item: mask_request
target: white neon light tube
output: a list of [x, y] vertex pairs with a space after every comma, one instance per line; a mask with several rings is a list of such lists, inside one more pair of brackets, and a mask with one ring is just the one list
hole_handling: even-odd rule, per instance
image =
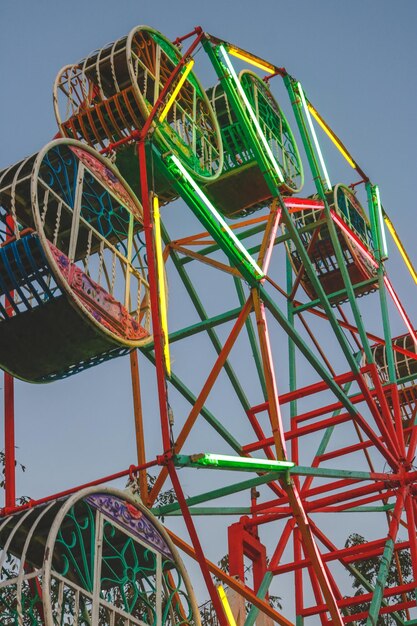
[[309, 126], [313, 139], [320, 162], [325, 179], [328, 189], [332, 188], [326, 166], [324, 160], [317, 137], [308, 107], [306, 102], [304, 93], [300, 82], [298, 82], [297, 86], [301, 99], [305, 113]]
[[269, 267], [276, 236], [281, 217], [282, 210], [283, 209], [279, 208], [275, 216], [274, 222], [270, 236], [268, 245], [267, 250], [263, 264], [263, 271], [268, 274]]
[[280, 168], [274, 156], [257, 118], [247, 97], [230, 60], [223, 45], [220, 45], [219, 48], [229, 71], [236, 84], [236, 86], [243, 101], [254, 124], [265, 149], [278, 176], [280, 182], [284, 182], [284, 178]]
[[264, 273], [251, 256], [241, 242], [236, 236], [204, 193], [199, 187], [175, 155], [171, 155], [170, 157], [182, 174], [186, 179], [200, 198], [232, 240], [235, 245], [257, 273], [260, 278], [264, 277]]
[[380, 196], [379, 189], [377, 185], [375, 185], [375, 190], [377, 202], [378, 219], [379, 225], [379, 230], [381, 234], [381, 238], [382, 250], [381, 250], [383, 258], [388, 258], [388, 250], [385, 229], [384, 221], [382, 213], [382, 209], [380, 200]]

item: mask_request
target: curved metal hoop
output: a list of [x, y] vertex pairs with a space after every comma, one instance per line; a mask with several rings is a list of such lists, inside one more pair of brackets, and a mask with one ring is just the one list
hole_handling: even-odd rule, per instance
[[[64, 139], [51, 142], [37, 154], [0, 173], [0, 190], [3, 218], [12, 218], [13, 232], [6, 236], [0, 248], [0, 287], [9, 306], [2, 307], [0, 331], [8, 349], [4, 350], [2, 366], [13, 374], [26, 380], [43, 382], [68, 375], [107, 359], [122, 354], [151, 340], [149, 300], [149, 287], [146, 274], [147, 269], [141, 254], [142, 207], [112, 164], [89, 147], [72, 140]], [[32, 365], [24, 355], [29, 339], [39, 366]], [[13, 325], [15, 340], [10, 339], [9, 325]]]
[[0, 529], [0, 544], [3, 549], [0, 585], [0, 599], [6, 608], [3, 617], [19, 621], [29, 616], [31, 625], [52, 626], [66, 618], [78, 624], [91, 623], [115, 624], [122, 620], [130, 625], [141, 626], [147, 624], [154, 626], [190, 624], [200, 626], [199, 612], [189, 578], [179, 555], [162, 525], [151, 515], [147, 509], [128, 493], [108, 488], [88, 488], [64, 500], [57, 500], [10, 517]]
[[[224, 150], [224, 165], [222, 174], [217, 180], [207, 185], [207, 191], [223, 214], [230, 218], [236, 218], [252, 213], [256, 210], [265, 207], [272, 199], [271, 192], [267, 185], [264, 177], [246, 138], [246, 131], [239, 122], [236, 113], [221, 84], [216, 84], [208, 93], [220, 125]], [[290, 195], [302, 189], [304, 179], [302, 163], [294, 137], [283, 113], [268, 86], [253, 71], [245, 70], [240, 73], [239, 78], [250, 105], [253, 109], [260, 128], [275, 160], [283, 174], [284, 181], [279, 187], [281, 194]], [[254, 129], [256, 135], [258, 130]]]
[[[81, 140], [98, 149], [102, 149], [132, 135], [136, 131], [142, 128], [170, 76], [182, 58], [178, 49], [159, 32], [146, 26], [137, 26], [126, 36], [91, 54], [77, 64], [64, 67], [57, 76], [54, 87], [54, 110], [61, 132], [66, 136]], [[189, 72], [167, 112], [160, 111], [153, 125], [157, 141], [163, 152], [173, 151], [197, 178], [204, 180], [215, 179], [221, 172], [223, 160], [222, 146], [218, 124], [207, 97], [194, 73]], [[167, 104], [185, 74], [183, 69], [172, 84], [167, 95]]]
[[[357, 298], [377, 290], [376, 263], [373, 259], [374, 247], [368, 218], [354, 193], [343, 184], [338, 184], [326, 195], [331, 215], [335, 216], [335, 225], [340, 243], [344, 260]], [[329, 229], [326, 222], [324, 206], [317, 207], [294, 209], [293, 213], [295, 225], [300, 231], [301, 238], [325, 292], [329, 297], [333, 307], [347, 300], [344, 283], [335, 253]], [[297, 250], [291, 240], [287, 240], [286, 245], [290, 261], [296, 275], [300, 272], [300, 284], [311, 300], [315, 300], [318, 296], [310, 281]], [[311, 203], [315, 204], [316, 196]], [[284, 224], [282, 228], [285, 233]]]

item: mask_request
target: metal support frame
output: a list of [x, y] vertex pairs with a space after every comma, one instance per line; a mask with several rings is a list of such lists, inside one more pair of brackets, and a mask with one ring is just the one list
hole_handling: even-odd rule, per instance
[[[14, 390], [14, 380], [12, 376], [5, 372], [3, 376], [4, 382], [4, 439], [5, 443], [4, 462], [5, 504], [6, 509], [14, 507], [16, 503], [16, 480], [15, 469], [16, 465], [15, 450], [15, 413]], [[14, 237], [15, 222], [12, 216], [8, 215], [6, 218], [6, 227], [7, 231], [6, 238], [6, 242]], [[13, 316], [13, 309], [8, 299], [5, 304], [6, 313]], [[13, 292], [9, 295], [13, 298]]]
[[[278, 574], [294, 572], [296, 626], [313, 616], [323, 624], [340, 624], [363, 618], [363, 614], [349, 615], [346, 608], [369, 602], [368, 625], [376, 624], [379, 615], [391, 611], [396, 624], [405, 624], [399, 612], [417, 604], [417, 508], [416, 495], [417, 472], [411, 468], [417, 445], [417, 420], [415, 413], [407, 448], [403, 431], [386, 294], [389, 288], [379, 244], [376, 255], [378, 283], [384, 338], [375, 337], [365, 329], [326, 197], [325, 186], [292, 77], [284, 69], [270, 65], [271, 74], [281, 76], [287, 88], [323, 210], [323, 220], [315, 225], [314, 238], [323, 224], [327, 225], [353, 317], [352, 323], [341, 310], [339, 319], [313, 268], [287, 202], [279, 193], [275, 171], [216, 47], [225, 42], [209, 36], [198, 27], [175, 43], [196, 36], [168, 79], [142, 130], [106, 148], [107, 152], [132, 139], [136, 139], [150, 287], [153, 342], [140, 350], [155, 365], [162, 437], [162, 455], [146, 463], [137, 356], [130, 353], [138, 460], [138, 466], [91, 484], [138, 472], [141, 492], [151, 507], [168, 476], [176, 492], [177, 503], [152, 509], [157, 515], [182, 515], [193, 546], [171, 533], [174, 543], [197, 560], [221, 626], [229, 624], [211, 577], [213, 573], [252, 604], [244, 626], [253, 626], [259, 610], [284, 626], [291, 626], [289, 621], [268, 605], [268, 589]], [[164, 104], [170, 88], [201, 42], [207, 53], [243, 129], [245, 139], [260, 166], [274, 201], [268, 218], [248, 220], [237, 237], [226, 227], [210, 213], [197, 185], [179, 176], [171, 157], [161, 154], [151, 137], [157, 113]], [[155, 164], [181, 195], [207, 232], [172, 243], [162, 225], [162, 233], [166, 248], [165, 260], [170, 257], [201, 321], [165, 336], [161, 324], [152, 207], [148, 176], [150, 162]], [[258, 472], [258, 476], [186, 498], [176, 468], [196, 465], [187, 458], [178, 456], [200, 414], [238, 455], [247, 456], [260, 449], [267, 458], [283, 460], [290, 455], [295, 464], [290, 477], [279, 472]], [[388, 519], [388, 536], [360, 546], [337, 548], [311, 518], [314, 513], [381, 511]], [[174, 371], [168, 377], [164, 357], [164, 341], [172, 342], [205, 332], [218, 355], [199, 393], [194, 394]], [[206, 264], [230, 274], [240, 306], [210, 318], [184, 266], [191, 261]], [[206, 405], [215, 382], [224, 370], [257, 440], [243, 446]], [[228, 575], [206, 559], [192, 516], [216, 514], [244, 516], [229, 527], [230, 570]], [[317, 300], [302, 305], [295, 296], [302, 272], [293, 280], [292, 269], [287, 261], [285, 290], [267, 276], [273, 247], [289, 238], [293, 241], [305, 270], [317, 294]], [[263, 399], [263, 403], [253, 407], [230, 361], [232, 349], [245, 330], [251, 347]], [[34, 506], [15, 507], [13, 380], [5, 377], [6, 505], [2, 515]], [[303, 316], [304, 311], [327, 321], [347, 363], [348, 371], [341, 374], [335, 371]], [[289, 392], [279, 395], [268, 327], [270, 318], [287, 334], [289, 351]], [[377, 242], [380, 238], [371, 182], [310, 102], [307, 107], [367, 186], [372, 231]], [[390, 564], [402, 549], [410, 549], [415, 581], [385, 590]], [[174, 438], [170, 421], [168, 398], [170, 384], [190, 402], [191, 409], [180, 432]], [[366, 592], [354, 598], [344, 598], [332, 576], [331, 564], [337, 560], [362, 583]], [[206, 506], [209, 502], [263, 485], [270, 489], [271, 499], [253, 497], [246, 507]], [[258, 533], [261, 525], [283, 520], [284, 528], [269, 562]], [[390, 384], [381, 385], [369, 341], [386, 343]], [[323, 467], [324, 463], [359, 452], [363, 453], [370, 471]], [[359, 440], [332, 449], [328, 446], [337, 425], [352, 423]], [[382, 557], [375, 587], [365, 580], [355, 563], [363, 558]], [[302, 438], [313, 434], [321, 437], [311, 467], [300, 466]], [[297, 362], [300, 355], [310, 364], [320, 381], [298, 388]], [[244, 584], [243, 560], [246, 555], [254, 562], [254, 590]], [[163, 466], [149, 495], [145, 470], [156, 465]], [[263, 239], [241, 255], [235, 245], [256, 234]], [[388, 471], [374, 472], [371, 448], [387, 463]], [[234, 325], [223, 343], [214, 328], [232, 320]], [[348, 331], [366, 356], [366, 365], [361, 364], [361, 355], [351, 347], [344, 332]], [[307, 607], [303, 589], [308, 575], [315, 604]], [[292, 536], [294, 561], [280, 562]], [[242, 58], [259, 65], [263, 60], [235, 47]], [[274, 289], [287, 298], [286, 313], [279, 307]], [[281, 412], [289, 404], [290, 424], [286, 431]], [[313, 401], [310, 410], [299, 413], [302, 397]], [[402, 601], [392, 609], [386, 599], [402, 593]], [[230, 266], [209, 256], [218, 251], [225, 254]], [[259, 416], [266, 412], [271, 434], [266, 433]], [[408, 540], [398, 541], [400, 525], [407, 530]], [[287, 233], [278, 238], [276, 229], [281, 220]], [[333, 395], [333, 401], [321, 402], [321, 394]], [[258, 252], [257, 266], [249, 261]], [[304, 328], [301, 332], [295, 327], [299, 319]], [[324, 478], [323, 483], [313, 483], [314, 478]], [[413, 602], [406, 595], [414, 592]], [[246, 296], [244, 280], [249, 288]]]

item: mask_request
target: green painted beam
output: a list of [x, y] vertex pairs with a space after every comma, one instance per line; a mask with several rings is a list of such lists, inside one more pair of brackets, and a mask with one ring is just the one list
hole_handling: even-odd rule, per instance
[[[233, 239], [231, 235], [223, 228], [225, 228], [209, 209], [206, 202], [197, 194], [193, 186], [198, 187], [196, 183], [184, 177], [182, 173], [178, 168], [178, 163], [169, 159], [163, 160], [161, 156], [157, 151], [157, 168], [161, 170], [164, 177], [167, 178], [185, 201], [198, 220], [213, 238], [231, 262], [240, 272], [243, 278], [251, 283], [256, 282], [261, 278], [260, 270], [254, 267], [250, 259], [246, 258]], [[155, 146], [153, 150], [158, 151]]]
[[[204, 406], [203, 406], [200, 412], [202, 416], [213, 428], [231, 447], [235, 451], [240, 454], [242, 450], [242, 446], [214, 415]], [[170, 384], [180, 392], [182, 396], [188, 400], [192, 406], [195, 404], [197, 398], [173, 371], [170, 378]], [[151, 363], [155, 365], [155, 358], [153, 353], [141, 350], [142, 352]]]
[[392, 539], [388, 539], [385, 545], [384, 551], [381, 559], [378, 573], [374, 592], [369, 610], [369, 614], [367, 619], [366, 626], [377, 626], [378, 618], [379, 618], [381, 605], [383, 598], [383, 594], [388, 576], [390, 566], [394, 552], [395, 543]]
[[[359, 311], [357, 307], [350, 279], [344, 261], [333, 220], [331, 218], [325, 190], [307, 128], [306, 128], [301, 110], [300, 99], [295, 92], [293, 79], [289, 75], [285, 75], [284, 82], [288, 91], [304, 146], [312, 172], [317, 191], [324, 204], [327, 223], [338, 260], [338, 265], [343, 277], [347, 294], [364, 347], [372, 363], [372, 359], [368, 342]], [[327, 315], [330, 324], [332, 328], [352, 371], [357, 373], [359, 370], [348, 342], [338, 323], [328, 297], [325, 293], [313, 267], [295, 226], [281, 197], [279, 196], [281, 206], [283, 213], [283, 220], [289, 232], [309, 278]]]
[[[181, 265], [179, 256], [175, 251], [171, 251], [170, 256], [175, 266], [187, 292], [195, 308], [198, 315], [202, 321], [206, 321], [209, 317], [195, 288], [185, 269]], [[250, 404], [241, 384], [229, 361], [227, 359], [223, 367], [242, 406], [245, 412], [250, 408]], [[209, 327], [207, 331], [208, 336], [217, 354], [221, 354], [222, 344], [217, 334], [214, 329]], [[165, 244], [169, 243], [170, 239], [166, 228], [162, 225], [162, 233]]]
[[[305, 226], [298, 229], [300, 235], [315, 229], [316, 227], [326, 223], [326, 219], [322, 219]], [[264, 228], [264, 224], [254, 229], [249, 229], [243, 233], [236, 234], [240, 241], [248, 236], [250, 236], [262, 231]], [[199, 254], [205, 256], [211, 253], [218, 251], [221, 247], [217, 244], [213, 244], [198, 251]], [[276, 237], [274, 241], [274, 246], [282, 243], [290, 239], [290, 235], [287, 233]], [[254, 246], [247, 249], [249, 254], [253, 255], [260, 251], [261, 244]], [[196, 259], [189, 257], [181, 259], [181, 264], [185, 265], [186, 264], [195, 261]]]
[[357, 415], [357, 411], [346, 395], [336, 382], [331, 374], [311, 350], [297, 331], [294, 326], [291, 325], [286, 317], [266, 290], [260, 286], [260, 294], [265, 304], [273, 316], [294, 342], [310, 364], [311, 364], [318, 374], [327, 384], [349, 413], [354, 417]]
[[[310, 309], [321, 304], [320, 299], [316, 299], [311, 301], [300, 305], [294, 308], [294, 313], [297, 314]], [[371, 278], [373, 279], [368, 279], [360, 282], [355, 285], [355, 289], [360, 289], [361, 287], [369, 285], [375, 283], [375, 278]], [[332, 293], [333, 294], [329, 294], [329, 298], [337, 297], [346, 293], [346, 289], [342, 289]]]
[[413, 374], [400, 378], [397, 380], [398, 384], [404, 384], [410, 382], [411, 382], [417, 379], [417, 374]]
[[[207, 516], [214, 515], [218, 516], [237, 515], [251, 515], [251, 507], [190, 507], [189, 510], [190, 514], [196, 516]], [[170, 513], [164, 513], [164, 516], [178, 516], [182, 517], [182, 510], [177, 510]], [[155, 515], [160, 515], [158, 508], [154, 508], [150, 511]]]
[[[322, 477], [333, 478], [349, 479], [361, 481], [364, 480], [374, 480], [372, 477], [370, 472], [336, 469], [319, 467], [295, 466], [290, 470], [291, 474], [297, 475]], [[386, 474], [387, 480], [389, 480], [389, 474]], [[382, 475], [378, 475], [380, 480], [381, 476]]]
[[[283, 477], [282, 472], [268, 472], [262, 476], [252, 479], [224, 486], [212, 491], [207, 492], [188, 498], [186, 503], [189, 507], [227, 496], [232, 494], [251, 489], [251, 488], [272, 482]], [[348, 470], [337, 470], [296, 466], [290, 472], [302, 475], [315, 475], [319, 477], [348, 477], [354, 480], [371, 480], [369, 472], [356, 472]], [[167, 515], [174, 511], [181, 509], [178, 502], [154, 509], [156, 515]]]
[[[247, 490], [282, 478], [282, 472], [269, 472], [262, 476], [237, 483], [235, 483], [221, 487], [220, 488], [191, 497], [186, 500], [187, 506], [203, 503]], [[173, 511], [181, 509], [179, 503], [175, 503], [156, 508], [155, 510], [157, 515], [165, 515]]]
[[[186, 338], [207, 330], [236, 319], [239, 315], [241, 311], [241, 307], [239, 307], [228, 311], [222, 314], [208, 318], [202, 321], [169, 334], [169, 343], [171, 344]], [[151, 342], [142, 348], [142, 352], [153, 350], [154, 342]]]
[[[264, 600], [268, 592], [271, 582], [272, 584], [273, 577], [272, 573], [268, 571], [264, 575], [256, 595], [259, 599]], [[259, 613], [259, 609], [256, 606], [252, 605], [244, 623], [244, 626], [254, 626]]]
[[369, 506], [362, 506], [354, 507], [347, 509], [343, 512], [349, 512], [347, 513], [356, 512], [364, 512], [368, 513], [375, 512], [384, 512], [393, 510], [395, 506], [395, 504], [386, 504], [388, 505], [374, 506], [375, 507]]
[[[241, 241], [258, 233], [264, 231], [264, 223], [239, 233], [235, 232], [235, 236]], [[201, 255], [206, 256], [220, 249], [220, 245], [216, 243], [201, 249], [197, 252]], [[195, 260], [196, 259], [190, 258], [186, 258], [181, 261], [183, 265]]]

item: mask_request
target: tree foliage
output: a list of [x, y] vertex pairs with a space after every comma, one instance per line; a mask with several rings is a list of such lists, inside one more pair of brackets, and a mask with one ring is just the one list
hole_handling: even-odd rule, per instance
[[[389, 568], [386, 586], [393, 587], [412, 582], [413, 574], [411, 556], [408, 550], [401, 550], [394, 555]], [[380, 566], [381, 560], [381, 556], [376, 556], [371, 558], [359, 560], [355, 564], [355, 568], [369, 584], [375, 587]], [[364, 586], [360, 579], [355, 577], [353, 572], [349, 574], [353, 579], [352, 586], [354, 590], [354, 596], [358, 596], [370, 592]], [[366, 538], [357, 533], [350, 534], [345, 543], [345, 547], [351, 547], [367, 543]], [[391, 615], [380, 615], [377, 622], [377, 626], [389, 626], [397, 623]], [[351, 615], [364, 612], [368, 613], [370, 604], [368, 602], [354, 605], [350, 611]], [[404, 600], [404, 595], [394, 595], [386, 600], [391, 604], [395, 604]], [[361, 626], [366, 626], [367, 618], [354, 622]], [[402, 619], [406, 619], [406, 613], [403, 609], [397, 612]], [[411, 598], [410, 594], [405, 594], [407, 600]]]
[[[5, 484], [5, 452], [0, 450], [0, 488], [4, 490]], [[16, 503], [20, 505], [24, 504], [31, 499], [26, 496], [21, 496], [17, 498]], [[25, 466], [17, 461], [15, 461], [15, 467], [19, 468], [23, 472], [27, 471]]]
[[[219, 622], [211, 600], [209, 600], [199, 607], [202, 625], [203, 626], [217, 626]], [[271, 607], [276, 610], [282, 610], [281, 597], [269, 594], [268, 597], [268, 601]], [[229, 555], [225, 554], [218, 562], [218, 567], [227, 574], [229, 573]], [[248, 613], [253, 605], [250, 602], [246, 602], [246, 612]], [[246, 574], [250, 573], [252, 569], [252, 566], [248, 566], [245, 570], [245, 583], [246, 581]], [[216, 584], [219, 584], [223, 581], [219, 578], [215, 577]], [[224, 586], [227, 590], [227, 585]]]

